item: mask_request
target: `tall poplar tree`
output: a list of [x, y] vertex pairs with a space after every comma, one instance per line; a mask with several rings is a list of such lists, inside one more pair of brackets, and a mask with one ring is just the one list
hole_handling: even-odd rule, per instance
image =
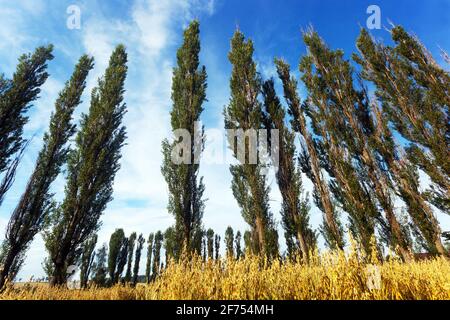
[[[234, 156], [238, 159], [238, 148], [244, 146], [245, 150], [245, 158], [239, 160], [245, 162], [230, 166], [232, 177], [232, 191], [240, 207], [243, 218], [251, 226], [253, 248], [256, 253], [260, 253], [264, 256], [270, 257], [278, 255], [278, 237], [269, 205], [269, 189], [263, 169], [266, 169], [264, 164], [260, 163], [252, 164], [250, 160], [250, 152], [257, 153], [259, 149], [257, 140], [256, 147], [247, 134], [263, 128], [262, 123], [262, 104], [258, 99], [261, 88], [261, 79], [256, 70], [256, 65], [253, 59], [253, 44], [251, 40], [246, 41], [243, 34], [237, 29], [231, 41], [231, 48], [228, 57], [232, 65], [232, 72], [230, 82], [231, 99], [224, 111], [226, 129], [232, 129], [237, 135], [228, 136], [230, 148]], [[238, 133], [243, 133], [239, 138]], [[248, 150], [252, 147], [256, 150]]]
[[153, 254], [154, 258], [153, 260], [152, 277], [154, 279], [157, 277], [160, 272], [161, 262], [161, 251], [162, 245], [164, 238], [163, 234], [160, 230], [155, 233], [155, 238], [153, 250]]
[[126, 237], [125, 236], [123, 229], [116, 229], [110, 236], [109, 246], [108, 263], [108, 271], [111, 283], [113, 284], [117, 282], [115, 280], [118, 267], [118, 263], [120, 254], [123, 249], [125, 242]]
[[[363, 67], [362, 77], [376, 84], [375, 95], [382, 108], [374, 107], [379, 125], [376, 146], [383, 155], [397, 185], [399, 194], [405, 202], [413, 222], [412, 227], [423, 241], [423, 246], [430, 252], [445, 255], [446, 250], [441, 241], [441, 229], [433, 211], [425, 201], [428, 200], [445, 212], [450, 212], [450, 186], [449, 182], [450, 166], [450, 145], [448, 137], [448, 108], [450, 104], [450, 76], [436, 64], [432, 57], [419, 41], [410, 35], [402, 27], [397, 26], [390, 32], [396, 44], [394, 48], [375, 43], [366, 30], [362, 30], [357, 42], [360, 56], [354, 55], [354, 60]], [[399, 155], [393, 144], [386, 144], [384, 137], [392, 140], [388, 127], [388, 121], [410, 144], [407, 148], [408, 159]], [[416, 164], [429, 175], [432, 181], [431, 189], [421, 195], [418, 176], [412, 164]]]
[[[198, 177], [199, 167], [198, 159], [204, 147], [204, 137], [203, 128], [196, 128], [196, 124], [199, 120], [203, 109], [202, 105], [206, 98], [207, 74], [204, 66], [199, 67], [200, 40], [199, 35], [199, 21], [193, 20], [184, 32], [184, 42], [177, 52], [177, 66], [173, 69], [172, 88], [172, 97], [173, 107], [171, 113], [171, 124], [172, 130], [183, 129], [189, 133], [191, 140], [182, 142], [187, 150], [176, 150], [179, 141], [170, 142], [165, 139], [162, 144], [164, 161], [161, 169], [169, 190], [169, 201], [168, 210], [175, 218], [175, 227], [177, 234], [178, 248], [186, 247], [189, 252], [196, 251], [199, 255], [201, 249], [202, 221], [204, 206], [203, 194], [204, 188], [203, 179]], [[188, 155], [186, 162], [178, 164], [173, 162], [173, 152], [183, 158]]]
[[278, 153], [278, 163], [275, 169], [275, 176], [283, 199], [282, 204], [281, 213], [285, 237], [289, 248], [289, 242], [295, 240], [297, 247], [295, 251], [299, 249], [305, 262], [307, 262], [309, 251], [315, 247], [316, 237], [314, 232], [309, 225], [309, 209], [308, 200], [303, 193], [303, 188], [301, 178], [301, 174], [296, 165], [295, 142], [295, 133], [285, 126], [285, 112], [275, 91], [273, 78], [264, 82], [263, 87], [263, 91], [265, 111], [265, 117], [264, 121], [266, 130], [277, 129], [279, 133]]
[[28, 118], [26, 114], [30, 107], [32, 102], [38, 98], [40, 91], [40, 87], [44, 84], [48, 77], [47, 66], [48, 61], [53, 60], [53, 45], [45, 47], [40, 47], [35, 50], [33, 54], [25, 54], [21, 56], [15, 72], [11, 80], [5, 79], [3, 75], [0, 76], [0, 175], [3, 175], [0, 185], [0, 206], [6, 193], [11, 186], [14, 179], [16, 169], [21, 157], [21, 152], [26, 145], [26, 140], [22, 138], [24, 125], [28, 122]]
[[289, 64], [280, 59], [275, 59], [278, 75], [283, 84], [284, 96], [288, 106], [288, 112], [291, 117], [291, 128], [303, 136], [304, 146], [303, 157], [300, 158], [303, 160], [302, 168], [314, 185], [314, 201], [317, 207], [322, 211], [324, 215], [323, 219], [322, 232], [328, 246], [333, 249], [343, 249], [345, 244], [343, 235], [343, 231], [336, 206], [331, 196], [330, 189], [327, 181], [322, 171], [322, 163], [320, 155], [320, 146], [318, 141], [313, 138], [313, 136], [308, 128], [304, 111], [301, 107], [301, 102], [297, 92], [297, 82], [295, 78], [291, 76]]
[[133, 269], [133, 273], [132, 284], [135, 286], [138, 280], [138, 275], [140, 262], [141, 256], [142, 251], [145, 240], [142, 234], [140, 234], [137, 240], [137, 245], [136, 249], [134, 265]]
[[147, 242], [147, 253], [146, 266], [146, 270], [145, 274], [147, 283], [150, 283], [151, 277], [152, 256], [153, 252], [154, 234], [155, 233], [150, 233]]
[[[330, 50], [316, 32], [311, 31], [304, 34], [304, 40], [308, 48], [308, 55], [302, 59], [301, 69], [304, 73], [303, 79], [308, 89], [311, 103], [310, 113], [314, 119], [314, 126], [320, 131], [323, 138], [329, 146], [328, 150], [332, 152], [331, 156], [335, 158], [331, 165], [336, 166], [340, 165], [347, 166], [350, 172], [354, 172], [352, 168], [356, 170], [355, 186], [357, 182], [375, 197], [378, 205], [387, 219], [390, 244], [394, 249], [398, 250], [404, 260], [411, 260], [411, 244], [403, 226], [397, 217], [394, 210], [393, 196], [389, 176], [380, 164], [376, 152], [370, 145], [369, 140], [373, 132], [373, 127], [370, 117], [370, 109], [368, 100], [364, 92], [356, 89], [353, 83], [353, 70], [349, 62], [343, 59], [343, 54], [341, 50], [334, 51]], [[369, 221], [371, 226], [375, 217], [373, 215]], [[372, 211], [363, 212], [369, 217]]]
[[135, 246], [137, 235], [134, 231], [129, 237], [128, 246], [128, 247], [127, 268], [125, 278], [125, 282], [129, 283], [132, 279], [132, 272], [133, 258]]
[[107, 68], [104, 77], [99, 80], [98, 87], [92, 91], [89, 113], [82, 116], [81, 127], [75, 142], [75, 149], [69, 154], [67, 183], [63, 203], [52, 213], [50, 229], [45, 233], [46, 246], [54, 266], [54, 273], [52, 284], [59, 285], [66, 283], [66, 267], [77, 261], [80, 253], [80, 246], [100, 225], [99, 220], [108, 202], [112, 200], [113, 183], [116, 173], [120, 167], [119, 161], [121, 157], [120, 151], [126, 137], [125, 127], [121, 125], [126, 108], [123, 98], [124, 92], [124, 84], [127, 72], [127, 54], [123, 45], [118, 45], [112, 54]]
[[6, 279], [13, 280], [21, 265], [26, 251], [34, 237], [43, 227], [44, 222], [52, 208], [53, 202], [50, 188], [52, 183], [60, 173], [61, 168], [67, 159], [68, 151], [67, 142], [75, 132], [75, 126], [72, 122], [72, 115], [75, 109], [81, 102], [81, 97], [86, 85], [86, 78], [93, 65], [93, 59], [84, 54], [80, 59], [71, 78], [60, 93], [55, 105], [55, 110], [51, 116], [49, 129], [44, 135], [44, 144], [38, 156], [33, 173], [29, 179], [26, 188], [13, 212], [8, 224], [5, 240], [0, 255], [3, 268], [0, 274], [0, 288], [2, 287]]
[[225, 237], [226, 253], [227, 257], [232, 258], [234, 258], [234, 232], [231, 226], [228, 226], [225, 232]]

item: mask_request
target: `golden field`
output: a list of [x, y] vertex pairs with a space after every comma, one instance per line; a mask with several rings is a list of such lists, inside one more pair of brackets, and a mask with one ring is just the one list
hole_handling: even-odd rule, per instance
[[339, 299], [450, 299], [450, 262], [443, 258], [439, 258], [410, 263], [403, 263], [395, 259], [382, 263], [372, 260], [371, 264], [365, 263], [354, 253], [347, 254], [332, 252], [334, 253], [314, 254], [308, 266], [294, 261], [267, 263], [254, 256], [248, 256], [240, 260], [204, 261], [197, 257], [177, 263], [170, 263], [158, 278], [149, 285], [139, 285], [135, 288], [128, 286], [117, 286], [110, 288], [92, 288], [84, 290], [74, 290], [50, 288], [45, 284], [27, 284], [8, 288], [4, 293], [0, 295], [0, 299], [16, 299], [99, 300], [195, 299]]

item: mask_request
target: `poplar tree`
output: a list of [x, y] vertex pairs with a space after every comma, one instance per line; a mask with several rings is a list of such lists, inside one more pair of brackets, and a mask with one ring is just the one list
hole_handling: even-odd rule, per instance
[[148, 246], [147, 247], [147, 253], [146, 266], [146, 270], [145, 274], [147, 283], [150, 283], [151, 277], [152, 256], [153, 251], [154, 233], [150, 233], [147, 242]]
[[[245, 162], [230, 166], [232, 177], [232, 190], [239, 206], [244, 219], [251, 227], [253, 246], [255, 253], [259, 253], [263, 256], [271, 257], [278, 255], [278, 237], [269, 205], [269, 189], [263, 169], [267, 169], [265, 164], [260, 163], [252, 164], [250, 160], [250, 152], [258, 154], [259, 146], [257, 141], [255, 146], [250, 133], [263, 128], [262, 104], [258, 99], [261, 88], [261, 79], [256, 70], [256, 65], [253, 59], [253, 44], [251, 40], [246, 40], [243, 34], [237, 29], [231, 41], [231, 48], [228, 57], [232, 65], [230, 84], [231, 95], [229, 104], [224, 111], [226, 129], [232, 129], [237, 135], [228, 135], [228, 141], [234, 157], [238, 158], [238, 148], [245, 147], [245, 159], [237, 159]], [[239, 136], [239, 132], [244, 134]]]
[[[353, 70], [349, 62], [343, 59], [343, 54], [341, 50], [334, 51], [330, 50], [316, 32], [312, 31], [304, 34], [304, 40], [308, 48], [309, 55], [302, 59], [301, 68], [304, 73], [303, 79], [309, 91], [311, 103], [310, 113], [314, 119], [314, 126], [321, 131], [321, 136], [325, 139], [334, 158], [333, 166], [346, 165], [351, 173], [354, 167], [356, 173], [355, 186], [358, 183], [376, 198], [377, 203], [384, 213], [388, 224], [390, 245], [400, 253], [403, 259], [407, 261], [411, 259], [411, 246], [404, 227], [398, 219], [394, 211], [393, 196], [389, 176], [380, 164], [375, 150], [371, 148], [369, 140], [373, 134], [373, 124], [370, 118], [370, 109], [366, 94], [362, 91], [358, 91], [353, 85]], [[372, 211], [364, 212], [369, 221], [368, 225], [372, 228], [374, 217]]]
[[129, 283], [132, 279], [132, 267], [134, 251], [135, 247], [135, 243], [137, 236], [138, 235], [134, 232], [130, 235], [128, 243], [128, 251], [127, 264], [127, 268], [125, 278], [125, 282]]
[[118, 267], [119, 256], [123, 248], [126, 241], [125, 235], [123, 229], [116, 229], [111, 235], [109, 243], [108, 267], [109, 276], [112, 284], [116, 284], [116, 275]]
[[[354, 60], [363, 67], [362, 77], [376, 84], [376, 97], [382, 108], [373, 107], [379, 124], [376, 146], [382, 153], [397, 185], [398, 193], [405, 202], [413, 222], [412, 227], [416, 234], [422, 241], [422, 245], [429, 253], [448, 254], [441, 240], [441, 230], [438, 221], [426, 200], [431, 202], [446, 213], [450, 212], [449, 174], [450, 170], [448, 128], [448, 107], [450, 103], [450, 76], [436, 64], [432, 57], [419, 41], [410, 35], [402, 27], [397, 26], [390, 32], [396, 44], [394, 48], [375, 43], [366, 30], [362, 30], [357, 42], [360, 56], [354, 55]], [[391, 139], [387, 121], [411, 144], [407, 148], [407, 157], [398, 154], [393, 144], [386, 144], [383, 138]], [[418, 165], [432, 180], [432, 188], [422, 195], [419, 189], [419, 177], [413, 165]]]
[[87, 288], [90, 275], [92, 270], [95, 257], [95, 248], [98, 238], [96, 234], [92, 236], [84, 242], [82, 252], [81, 258], [80, 279], [80, 284], [81, 288]]
[[104, 243], [97, 251], [95, 254], [95, 260], [92, 269], [93, 276], [92, 280], [95, 285], [102, 287], [106, 286], [108, 270], [107, 263], [108, 256], [106, 243], [105, 245]]
[[304, 143], [304, 149], [300, 158], [303, 170], [310, 180], [313, 182], [314, 188], [313, 198], [316, 205], [323, 213], [322, 233], [328, 245], [331, 249], [343, 249], [345, 244], [342, 227], [339, 219], [339, 215], [335, 203], [332, 199], [328, 183], [322, 171], [323, 162], [320, 156], [320, 144], [318, 140], [314, 138], [307, 126], [305, 111], [301, 106], [301, 102], [297, 92], [297, 82], [295, 78], [291, 76], [289, 64], [280, 59], [275, 59], [276, 66], [278, 75], [283, 84], [284, 97], [288, 106], [288, 113], [292, 119], [290, 121], [292, 129], [302, 135]]
[[234, 258], [234, 232], [231, 226], [228, 226], [225, 232], [225, 239], [224, 237], [226, 249], [226, 254], [228, 258]]
[[220, 243], [221, 239], [220, 235], [216, 234], [215, 235], [214, 241], [215, 253], [215, 260], [219, 260], [220, 256]]
[[155, 233], [155, 239], [153, 251], [154, 260], [153, 261], [152, 278], [155, 279], [159, 273], [160, 272], [161, 260], [161, 250], [162, 244], [164, 239], [163, 234], [160, 230]]
[[127, 262], [129, 243], [129, 238], [125, 237], [121, 245], [119, 252], [117, 256], [117, 261], [116, 265], [117, 267], [113, 280], [113, 284], [116, 284], [120, 282], [122, 283], [122, 275], [126, 266]]
[[235, 241], [236, 259], [240, 259], [243, 253], [242, 254], [241, 243], [241, 232], [239, 231], [236, 232]]
[[214, 257], [214, 233], [213, 229], [209, 228], [206, 233], [207, 243], [207, 255], [209, 259], [213, 259]]
[[[188, 150], [177, 150], [177, 145], [181, 141], [175, 141], [171, 143], [167, 140], [163, 140], [162, 147], [164, 160], [161, 170], [169, 188], [169, 201], [168, 210], [175, 218], [175, 227], [177, 234], [177, 246], [181, 248], [185, 247], [190, 252], [196, 251], [200, 255], [202, 230], [202, 221], [204, 206], [203, 193], [205, 189], [203, 179], [198, 177], [199, 167], [199, 157], [204, 148], [204, 135], [203, 128], [197, 128], [197, 123], [203, 110], [202, 104], [206, 99], [207, 74], [204, 66], [199, 67], [200, 40], [199, 35], [199, 22], [195, 20], [189, 24], [184, 33], [184, 42], [177, 52], [177, 66], [173, 69], [172, 86], [172, 97], [173, 107], [171, 113], [171, 126], [173, 131], [179, 129], [188, 130], [191, 140], [182, 142]], [[174, 163], [173, 158], [174, 152], [183, 159], [187, 156], [187, 160], [180, 164]]]
[[81, 102], [81, 96], [86, 85], [86, 78], [93, 65], [93, 59], [85, 55], [81, 57], [70, 80], [66, 84], [55, 103], [55, 110], [51, 116], [49, 129], [44, 135], [44, 144], [38, 155], [34, 170], [18, 203], [9, 221], [5, 238], [0, 255], [2, 258], [0, 262], [3, 266], [0, 276], [0, 289], [6, 280], [13, 280], [23, 262], [25, 252], [37, 233], [42, 230], [45, 221], [53, 205], [52, 195], [50, 188], [52, 183], [60, 173], [61, 168], [66, 161], [68, 152], [67, 142], [75, 132], [75, 126], [72, 122], [72, 115], [75, 109]]
[[21, 158], [21, 154], [26, 146], [26, 140], [22, 138], [24, 125], [28, 122], [29, 118], [26, 114], [30, 107], [32, 102], [38, 98], [42, 86], [48, 78], [47, 65], [48, 61], [53, 60], [53, 45], [45, 47], [38, 47], [33, 54], [25, 54], [21, 56], [12, 79], [5, 79], [3, 75], [0, 76], [0, 175], [4, 175], [0, 183], [0, 206], [6, 193], [11, 186], [15, 176], [16, 169]]
[[141, 254], [145, 240], [142, 234], [140, 234], [137, 240], [137, 244], [135, 258], [133, 270], [133, 274], [132, 283], [135, 286], [138, 280], [139, 265], [140, 265]]
[[290, 131], [285, 125], [285, 112], [275, 91], [273, 78], [264, 82], [263, 87], [263, 91], [265, 111], [265, 117], [264, 122], [267, 130], [277, 129], [279, 134], [278, 149], [274, 152], [278, 152], [278, 163], [275, 169], [275, 174], [282, 198], [282, 204], [281, 213], [285, 237], [289, 248], [289, 243], [294, 237], [303, 258], [307, 263], [309, 251], [315, 247], [316, 240], [314, 231], [309, 227], [309, 212], [308, 199], [304, 196], [301, 178], [301, 174], [296, 165], [295, 161], [296, 157], [294, 139], [295, 141], [295, 133]]
[[361, 55], [353, 57], [363, 68], [362, 76], [376, 85], [376, 95], [383, 106], [383, 111], [394, 127], [410, 144], [407, 150], [410, 160], [426, 172], [433, 182], [432, 188], [427, 194], [434, 205], [446, 212], [450, 213], [450, 164], [449, 157], [450, 143], [448, 137], [448, 116], [450, 101], [450, 75], [437, 64], [431, 55], [418, 39], [410, 35], [400, 26], [396, 26], [390, 31], [396, 47], [384, 46], [375, 42], [363, 28], [356, 44]]
[[166, 260], [167, 261], [172, 258], [173, 259], [178, 260], [181, 254], [181, 247], [177, 246], [180, 244], [177, 240], [178, 235], [174, 227], [173, 226], [168, 228], [167, 228], [163, 235]]
[[98, 85], [92, 92], [89, 113], [82, 116], [81, 127], [76, 137], [75, 148], [69, 155], [68, 166], [68, 174], [64, 201], [52, 212], [50, 228], [45, 232], [46, 247], [50, 254], [54, 267], [53, 285], [60, 285], [65, 283], [66, 268], [77, 260], [80, 253], [80, 245], [93, 233], [100, 227], [99, 219], [112, 197], [112, 188], [115, 175], [120, 167], [119, 161], [121, 157], [120, 150], [124, 143], [126, 136], [125, 128], [122, 124], [122, 119], [126, 109], [125, 103], [123, 102], [124, 86], [127, 70], [127, 56], [124, 45], [118, 45], [112, 54], [107, 68], [104, 77], [99, 80]]

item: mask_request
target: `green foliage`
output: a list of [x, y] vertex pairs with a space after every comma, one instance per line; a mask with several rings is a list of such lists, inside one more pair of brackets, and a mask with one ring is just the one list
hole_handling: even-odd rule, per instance
[[[295, 138], [295, 133], [290, 131], [285, 125], [285, 112], [275, 91], [273, 78], [264, 82], [263, 87], [263, 93], [265, 110], [264, 117], [265, 128], [268, 130], [277, 129], [279, 133], [279, 138], [278, 149], [273, 152], [278, 152], [279, 161], [278, 165], [275, 169], [275, 173], [278, 185], [283, 199], [281, 213], [285, 237], [289, 251], [295, 251], [300, 250], [303, 258], [307, 261], [309, 252], [316, 244], [316, 238], [315, 234], [309, 225], [309, 209], [308, 200], [303, 193], [303, 189], [300, 172], [297, 168], [295, 163], [296, 151], [294, 142]], [[296, 243], [296, 248], [292, 248], [291, 243]]]
[[99, 219], [112, 197], [112, 187], [115, 175], [120, 167], [119, 161], [121, 157], [120, 151], [126, 138], [125, 127], [121, 125], [126, 108], [123, 98], [124, 92], [124, 84], [127, 72], [127, 56], [124, 46], [119, 45], [112, 54], [103, 78], [99, 79], [98, 86], [92, 91], [89, 113], [82, 115], [81, 127], [76, 137], [75, 148], [70, 152], [68, 162], [68, 174], [64, 200], [52, 214], [51, 223], [45, 234], [47, 249], [55, 266], [54, 284], [61, 284], [65, 282], [65, 268], [76, 260], [80, 253], [80, 246], [86, 239], [100, 227]]
[[29, 179], [25, 189], [9, 221], [6, 235], [9, 251], [4, 253], [5, 258], [3, 270], [0, 274], [0, 288], [5, 278], [12, 280], [12, 274], [16, 274], [18, 270], [11, 269], [11, 265], [21, 266], [20, 258], [25, 252], [36, 234], [41, 231], [48, 216], [54, 205], [53, 195], [50, 191], [51, 184], [58, 176], [62, 167], [67, 159], [68, 151], [67, 142], [75, 132], [75, 125], [71, 123], [73, 111], [81, 102], [81, 96], [85, 88], [87, 75], [93, 66], [93, 59], [85, 55], [80, 58], [71, 78], [60, 93], [55, 105], [55, 110], [51, 116], [49, 129], [44, 135], [44, 144], [38, 155], [34, 170]]
[[44, 84], [48, 77], [47, 66], [48, 61], [53, 59], [53, 45], [48, 45], [50, 46], [37, 48], [34, 53], [21, 56], [12, 80], [6, 80], [3, 75], [0, 78], [0, 173], [4, 172], [10, 163], [11, 158], [16, 152], [20, 150], [24, 142], [22, 135], [24, 126], [28, 121], [28, 117], [24, 114], [28, 111], [31, 102], [37, 99], [40, 92], [40, 87]]
[[140, 263], [141, 254], [145, 240], [142, 234], [140, 234], [137, 240], [137, 246], [136, 250], [135, 259], [133, 270], [133, 274], [132, 283], [135, 286], [138, 280], [139, 265]]
[[119, 277], [122, 272], [119, 273], [120, 269], [119, 265], [123, 251], [127, 248], [127, 240], [124, 233], [123, 229], [116, 229], [116, 231], [111, 235], [109, 243], [108, 267], [109, 276], [112, 283], [117, 283]]
[[225, 236], [224, 241], [225, 239], [226, 253], [227, 257], [231, 257], [232, 258], [235, 256], [234, 251], [234, 232], [231, 226], [228, 226], [225, 232]]
[[129, 283], [132, 279], [132, 267], [134, 251], [136, 238], [137, 238], [137, 234], [134, 232], [130, 235], [129, 240], [128, 247], [127, 268], [125, 278], [125, 282]]
[[[245, 144], [245, 163], [230, 166], [232, 177], [232, 190], [238, 204], [241, 209], [241, 213], [245, 221], [249, 224], [254, 235], [252, 239], [254, 251], [270, 257], [278, 255], [277, 235], [269, 205], [269, 189], [263, 169], [267, 169], [262, 163], [250, 164], [249, 150], [250, 142], [246, 139], [242, 140], [229, 136], [228, 141], [234, 156], [237, 157], [237, 148], [235, 142]], [[257, 130], [263, 128], [263, 120], [262, 105], [258, 98], [261, 88], [261, 80], [256, 71], [256, 65], [253, 59], [253, 44], [251, 40], [246, 41], [244, 36], [240, 31], [236, 31], [231, 41], [231, 48], [228, 57], [232, 65], [232, 71], [230, 81], [230, 88], [231, 96], [229, 104], [224, 110], [225, 124], [225, 129], [242, 129], [244, 133], [248, 130]]]
[[107, 280], [108, 268], [107, 264], [108, 256], [108, 249], [106, 244], [103, 244], [97, 251], [95, 254], [95, 260], [92, 267], [92, 273], [93, 275], [92, 280], [94, 284], [100, 287], [105, 287], [107, 284]]
[[[205, 66], [199, 67], [200, 42], [199, 35], [199, 21], [193, 20], [184, 32], [184, 42], [177, 52], [177, 66], [173, 69], [172, 88], [172, 99], [173, 105], [171, 113], [171, 122], [172, 130], [183, 129], [188, 131], [192, 139], [190, 149], [181, 151], [189, 153], [190, 157], [190, 163], [176, 164], [172, 161], [172, 153], [178, 141], [170, 143], [167, 139], [162, 142], [163, 162], [161, 170], [169, 189], [169, 201], [168, 210], [175, 218], [176, 240], [178, 249], [186, 246], [190, 252], [194, 251], [199, 254], [201, 250], [201, 240], [203, 235], [202, 222], [204, 207], [203, 193], [205, 188], [202, 178], [198, 178], [199, 165], [195, 160], [200, 154], [204, 147], [204, 137], [203, 128], [196, 128], [196, 122], [200, 120], [200, 116], [203, 110], [202, 104], [206, 99], [207, 76]], [[195, 131], [200, 131], [198, 138], [194, 139]]]

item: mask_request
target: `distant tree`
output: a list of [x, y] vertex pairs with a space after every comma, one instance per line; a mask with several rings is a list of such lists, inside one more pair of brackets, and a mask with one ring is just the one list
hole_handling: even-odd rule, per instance
[[89, 279], [92, 271], [95, 257], [95, 247], [97, 243], [98, 236], [94, 234], [83, 243], [83, 249], [81, 257], [80, 278], [80, 284], [82, 288], [87, 288]]
[[98, 87], [92, 91], [89, 114], [83, 115], [80, 130], [76, 138], [74, 150], [70, 153], [68, 163], [68, 175], [64, 201], [52, 212], [50, 225], [45, 234], [46, 246], [55, 267], [52, 285], [61, 285], [65, 283], [66, 268], [78, 259], [80, 252], [80, 245], [94, 232], [100, 227], [99, 219], [112, 197], [112, 187], [115, 176], [120, 167], [119, 161], [121, 157], [120, 151], [126, 137], [125, 128], [122, 124], [122, 120], [125, 113], [126, 107], [123, 101], [124, 86], [127, 70], [127, 56], [124, 46], [118, 45], [112, 54], [104, 77], [99, 80]]
[[206, 261], [207, 257], [207, 247], [206, 232], [202, 238], [202, 257], [203, 261]]
[[181, 251], [181, 247], [179, 247], [179, 243], [180, 243], [177, 239], [178, 234], [175, 230], [175, 227], [170, 227], [165, 230], [163, 238], [164, 238], [164, 244], [166, 259], [166, 263], [171, 258], [176, 260], [179, 258]]
[[138, 280], [139, 267], [140, 263], [142, 249], [145, 242], [145, 240], [142, 234], [140, 234], [137, 241], [137, 246], [136, 250], [134, 266], [133, 271], [133, 275], [132, 284], [135, 286]]
[[3, 268], [0, 274], [0, 289], [6, 279], [13, 280], [23, 262], [25, 252], [36, 234], [42, 230], [45, 221], [53, 205], [52, 194], [50, 190], [51, 184], [59, 174], [62, 166], [67, 159], [68, 148], [66, 145], [71, 136], [75, 133], [75, 126], [71, 123], [73, 111], [81, 102], [81, 96], [86, 85], [86, 78], [93, 65], [93, 59], [82, 55], [71, 78], [60, 93], [55, 105], [55, 110], [51, 116], [49, 129], [44, 135], [44, 144], [38, 156], [34, 170], [20, 199], [9, 221], [6, 234], [6, 239], [3, 246], [4, 251], [0, 253]]
[[114, 280], [114, 283], [117, 283], [122, 282], [122, 275], [125, 269], [125, 267], [127, 263], [128, 252], [129, 242], [129, 238], [126, 237], [123, 243], [118, 255], [117, 268]]
[[161, 258], [161, 249], [164, 237], [161, 231], [157, 231], [155, 235], [155, 239], [153, 251], [154, 260], [153, 261], [152, 278], [155, 279], [159, 273], [160, 272]]
[[228, 226], [225, 232], [225, 239], [226, 253], [227, 257], [234, 258], [234, 232], [231, 226]]
[[[180, 141], [175, 141], [171, 143], [167, 140], [163, 141], [162, 146], [164, 159], [161, 170], [169, 189], [169, 202], [168, 211], [175, 216], [175, 224], [177, 247], [181, 248], [185, 246], [189, 252], [201, 253], [202, 220], [204, 208], [203, 192], [205, 187], [202, 178], [198, 179], [199, 171], [199, 165], [197, 160], [204, 147], [204, 135], [203, 128], [196, 128], [196, 124], [199, 120], [203, 109], [202, 105], [206, 98], [206, 82], [207, 76], [205, 66], [199, 67], [200, 39], [199, 22], [195, 20], [189, 24], [184, 33], [184, 42], [177, 52], [177, 66], [173, 69], [172, 88], [172, 96], [173, 108], [171, 112], [171, 122], [172, 130], [182, 129], [186, 130], [194, 141], [189, 141], [188, 150], [180, 150], [178, 156], [186, 158], [185, 153], [189, 154], [187, 161], [179, 164], [174, 163], [173, 156]], [[196, 137], [195, 133], [201, 136]]]
[[53, 59], [53, 45], [48, 45], [50, 46], [37, 48], [34, 53], [21, 56], [12, 80], [6, 80], [2, 74], [0, 77], [0, 174], [5, 173], [3, 179], [0, 183], [0, 205], [15, 176], [15, 170], [20, 159], [20, 150], [24, 148], [26, 142], [22, 137], [24, 125], [28, 122], [28, 118], [26, 114], [32, 102], [38, 98], [40, 92], [40, 88], [45, 82], [49, 75], [47, 72], [47, 62]]
[[[123, 229], [116, 229], [116, 231], [111, 235], [109, 245], [108, 268], [110, 279], [112, 284], [116, 284], [119, 280], [121, 274], [124, 268], [119, 265], [123, 263], [124, 257], [123, 259], [124, 252], [128, 247], [128, 241], [124, 233]], [[125, 264], [126, 262], [126, 255], [125, 253]]]
[[134, 232], [133, 232], [128, 239], [128, 249], [127, 268], [125, 278], [125, 282], [129, 283], [132, 279], [132, 267], [134, 251], [136, 238], [137, 238], [137, 234]]
[[219, 260], [220, 256], [220, 244], [221, 238], [217, 233], [215, 236], [215, 240], [214, 244], [215, 248], [215, 260]]
[[95, 260], [92, 269], [93, 276], [92, 280], [95, 285], [102, 287], [106, 286], [107, 282], [107, 278], [108, 270], [107, 266], [108, 252], [107, 245], [103, 244], [97, 251], [95, 255]]
[[235, 241], [236, 259], [240, 259], [243, 253], [242, 254], [241, 243], [241, 235], [240, 231], [238, 231], [236, 232]]
[[146, 269], [146, 273], [145, 274], [147, 283], [150, 283], [151, 277], [152, 256], [153, 251], [154, 233], [150, 233], [149, 236], [147, 243], [148, 244], [147, 249]]
[[272, 215], [269, 206], [269, 188], [267, 184], [267, 179], [263, 170], [267, 169], [265, 164], [261, 163], [254, 164], [250, 163], [250, 147], [257, 156], [262, 142], [247, 136], [251, 130], [257, 130], [262, 129], [262, 105], [258, 99], [261, 88], [261, 80], [256, 70], [256, 64], [253, 60], [253, 44], [251, 40], [246, 41], [243, 34], [237, 29], [231, 41], [231, 48], [228, 57], [232, 65], [232, 71], [230, 81], [231, 96], [229, 105], [224, 109], [225, 128], [244, 133], [241, 137], [228, 134], [228, 142], [234, 156], [238, 158], [238, 145], [245, 146], [244, 159], [238, 159], [245, 163], [230, 166], [232, 177], [232, 190], [238, 204], [241, 209], [241, 213], [244, 219], [250, 226], [255, 235], [252, 239], [255, 243], [254, 248], [256, 252], [269, 257], [278, 255], [278, 239]]
[[213, 259], [214, 257], [214, 231], [210, 228], [209, 228], [206, 233], [207, 243], [207, 254], [209, 259]]

